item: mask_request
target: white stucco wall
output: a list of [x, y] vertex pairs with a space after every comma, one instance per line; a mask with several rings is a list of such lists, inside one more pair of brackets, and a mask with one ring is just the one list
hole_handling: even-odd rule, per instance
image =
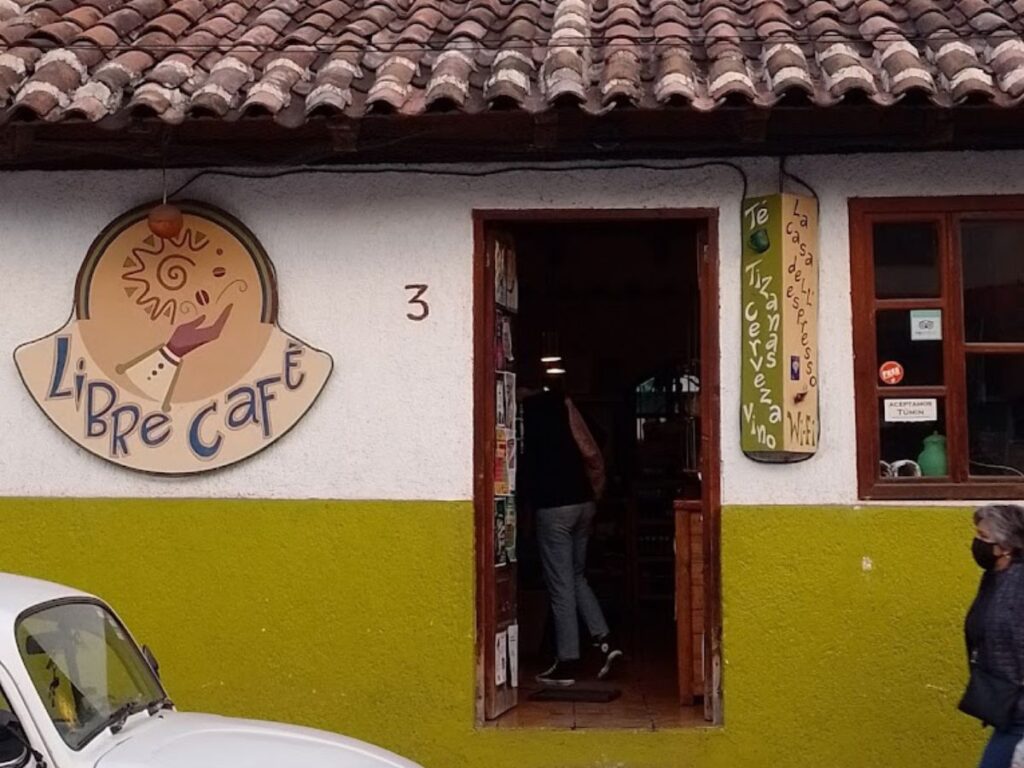
[[[723, 499], [725, 503], [853, 503], [856, 489], [847, 200], [855, 196], [1021, 193], [1024, 189], [1024, 153], [793, 158], [789, 168], [815, 186], [821, 200], [820, 343], [822, 438], [816, 457], [793, 466], [767, 466], [748, 461], [738, 449], [740, 303], [739, 178], [723, 168], [665, 172], [614, 170], [516, 174], [473, 179], [400, 174], [287, 177], [270, 182], [206, 177], [189, 188], [188, 196], [225, 208], [246, 223], [263, 243], [278, 269], [282, 327], [334, 355], [336, 370], [320, 400], [294, 431], [260, 455], [237, 466], [189, 479], [158, 479], [114, 467], [81, 451], [42, 416], [23, 388], [10, 356], [17, 344], [54, 331], [69, 315], [76, 272], [91, 240], [115, 216], [159, 193], [157, 173], [0, 173], [0, 495], [287, 497], [407, 499], [466, 499], [472, 496], [472, 208], [714, 207], [720, 209]], [[429, 283], [430, 318], [419, 324], [405, 319], [408, 283]], [[754, 194], [776, 190], [775, 160], [744, 161]]]

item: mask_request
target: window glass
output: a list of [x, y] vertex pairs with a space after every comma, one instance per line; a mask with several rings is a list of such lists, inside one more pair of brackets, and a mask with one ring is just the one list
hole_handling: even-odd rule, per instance
[[[855, 353], [857, 357], [858, 453], [871, 459], [859, 463], [858, 480], [864, 498], [1020, 498], [1024, 490], [1024, 203], [1004, 198], [997, 201], [973, 201], [961, 208], [956, 198], [914, 201], [912, 210], [901, 212], [896, 201], [860, 201], [851, 204], [852, 232], [872, 238], [869, 243], [855, 243], [855, 254], [870, 246], [870, 264], [853, 263], [853, 274], [873, 273], [866, 283], [858, 279], [852, 286]], [[945, 442], [952, 432], [955, 452]]]
[[961, 246], [965, 339], [969, 342], [1024, 342], [1024, 221], [967, 221], [961, 225]]
[[70, 747], [79, 749], [115, 720], [118, 710], [137, 711], [163, 698], [162, 689], [141, 653], [119, 622], [102, 606], [90, 602], [60, 604], [31, 614], [19, 621], [16, 630], [18, 648], [34, 685], [58, 731]]
[[[945, 398], [914, 398], [886, 397], [879, 400], [880, 467], [878, 477], [899, 479], [921, 477], [942, 477], [948, 474], [948, 455], [945, 448], [944, 437], [946, 433]], [[947, 465], [946, 472], [940, 469], [943, 458]]]
[[1024, 476], [1024, 355], [969, 355], [967, 359], [968, 437], [971, 475]]
[[[24, 757], [24, 745], [14, 734], [0, 733], [0, 763], [9, 763]], [[21, 726], [15, 717], [8, 701], [2, 690], [0, 690], [0, 724], [13, 729], [21, 733]]]
[[894, 382], [904, 386], [927, 385], [939, 385], [943, 383], [943, 352], [942, 341], [931, 338], [937, 334], [912, 330], [912, 321], [917, 319], [918, 310], [881, 310], [876, 313], [877, 360], [880, 366], [888, 361], [898, 363], [903, 369], [902, 381]]
[[940, 296], [940, 282], [938, 264], [938, 239], [937, 224], [933, 222], [888, 222], [874, 224], [873, 248], [876, 298], [931, 298]]

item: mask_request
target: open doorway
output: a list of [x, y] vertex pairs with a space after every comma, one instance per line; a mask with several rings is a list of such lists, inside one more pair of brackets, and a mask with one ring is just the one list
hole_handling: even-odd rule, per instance
[[[718, 520], [717, 423], [705, 415], [717, 414], [717, 296], [715, 262], [706, 242], [714, 220], [710, 213], [589, 212], [584, 216], [518, 213], [481, 214], [478, 218], [477, 310], [477, 509], [479, 598], [480, 720], [507, 726], [666, 728], [718, 719]], [[572, 690], [554, 693], [534, 679], [554, 658], [554, 632], [536, 532], [537, 514], [517, 483], [518, 458], [529, 443], [516, 393], [539, 386], [565, 393], [581, 414], [604, 457], [607, 486], [600, 499], [588, 546], [587, 577], [626, 656], [611, 679], [596, 681], [597, 664], [584, 653], [580, 676]]]

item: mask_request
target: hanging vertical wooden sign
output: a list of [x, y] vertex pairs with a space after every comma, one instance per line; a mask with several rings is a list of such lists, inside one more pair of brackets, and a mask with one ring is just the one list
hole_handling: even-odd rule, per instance
[[819, 428], [817, 337], [818, 287], [818, 236], [817, 203], [813, 198], [783, 194], [746, 199], [742, 208], [742, 248], [741, 448], [748, 457], [761, 461], [783, 463], [807, 459], [817, 451]]

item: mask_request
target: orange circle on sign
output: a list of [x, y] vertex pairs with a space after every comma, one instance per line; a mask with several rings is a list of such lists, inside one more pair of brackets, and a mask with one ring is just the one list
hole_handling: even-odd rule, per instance
[[879, 368], [879, 375], [882, 382], [888, 385], [895, 385], [900, 383], [904, 377], [904, 368], [900, 363], [893, 361], [887, 361]]

